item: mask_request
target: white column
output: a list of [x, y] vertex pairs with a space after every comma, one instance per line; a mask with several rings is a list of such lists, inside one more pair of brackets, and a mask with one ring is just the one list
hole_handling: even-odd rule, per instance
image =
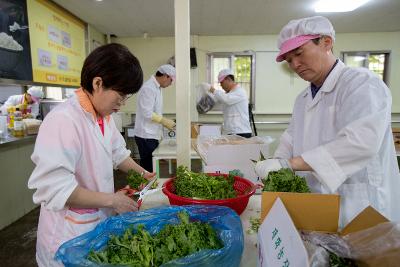
[[175, 0], [175, 60], [177, 77], [176, 82], [176, 105], [177, 135], [177, 165], [182, 165], [187, 166], [190, 170], [191, 166], [190, 155], [191, 148], [190, 129], [190, 58], [190, 0]]

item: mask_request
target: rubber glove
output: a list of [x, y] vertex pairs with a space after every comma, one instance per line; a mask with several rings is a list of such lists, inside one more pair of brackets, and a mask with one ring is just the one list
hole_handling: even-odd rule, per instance
[[266, 160], [257, 162], [255, 169], [256, 174], [262, 179], [267, 177], [269, 172], [272, 171], [277, 171], [283, 168], [288, 168], [292, 170], [292, 168], [288, 160], [286, 159], [268, 159]]
[[152, 116], [152, 121], [162, 124], [162, 125], [170, 130], [174, 130], [173, 129], [176, 125], [176, 123], [172, 120], [166, 118], [156, 113], [153, 113]]

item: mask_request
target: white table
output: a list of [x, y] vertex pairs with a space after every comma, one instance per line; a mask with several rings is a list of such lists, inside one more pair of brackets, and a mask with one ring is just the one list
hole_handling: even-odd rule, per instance
[[[158, 147], [154, 150], [152, 154], [153, 158], [152, 161], [153, 167], [153, 171], [156, 171], [158, 179], [159, 177], [159, 160], [161, 159], [165, 159], [169, 160], [169, 174], [173, 173], [172, 172], [171, 167], [171, 159], [176, 159], [177, 157], [177, 149], [176, 140], [174, 139], [163, 139], [160, 143]], [[192, 147], [190, 155], [191, 159], [200, 159], [199, 155], [196, 152]]]
[[[253, 195], [250, 199], [245, 211], [240, 215], [241, 220], [244, 234], [244, 249], [240, 266], [243, 267], [250, 267], [257, 266], [258, 248], [256, 247], [257, 241], [257, 234], [248, 234], [247, 231], [250, 227], [250, 217], [260, 217], [261, 205], [261, 195]], [[141, 209], [147, 209], [163, 205], [169, 205], [168, 197], [164, 195], [161, 190], [152, 194], [145, 196]], [[158, 188], [162, 187], [162, 184], [168, 179], [158, 179], [159, 183]]]

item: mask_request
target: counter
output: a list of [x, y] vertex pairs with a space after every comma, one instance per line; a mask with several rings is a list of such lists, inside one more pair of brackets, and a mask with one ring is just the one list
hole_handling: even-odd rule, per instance
[[0, 168], [1, 172], [0, 179], [0, 195], [1, 199], [0, 204], [0, 229], [1, 229], [15, 221], [36, 207], [32, 200], [33, 190], [28, 189], [27, 184], [29, 178], [34, 168], [34, 165], [30, 158], [33, 152], [36, 136], [35, 135], [17, 138], [12, 136], [0, 139]]
[[36, 135], [27, 135], [23, 137], [15, 137], [9, 134], [5, 137], [0, 137], [0, 146], [7, 145], [8, 145], [11, 143], [15, 144], [16, 143], [20, 143], [29, 142], [33, 141], [33, 143], [36, 139]]
[[[245, 211], [241, 214], [240, 218], [241, 218], [244, 235], [244, 249], [240, 266], [243, 267], [248, 267], [257, 266], [258, 250], [256, 245], [257, 243], [257, 233], [249, 234], [248, 235], [247, 230], [250, 229], [250, 217], [260, 217], [261, 205], [261, 195], [253, 195], [250, 199]], [[161, 192], [163, 191], [159, 191], [152, 194], [145, 196], [141, 208], [142, 210], [151, 208], [163, 205], [169, 205], [168, 198]], [[159, 179], [159, 183], [158, 187], [161, 187], [162, 185], [167, 179]]]

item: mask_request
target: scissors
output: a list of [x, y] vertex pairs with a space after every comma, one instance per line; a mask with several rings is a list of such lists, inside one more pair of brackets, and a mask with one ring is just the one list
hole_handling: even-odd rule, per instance
[[149, 190], [153, 184], [157, 179], [157, 177], [156, 177], [152, 180], [139, 192], [133, 193], [135, 194], [139, 194], [139, 197], [137, 201], [138, 207], [139, 209], [143, 201], [144, 196], [148, 194], [150, 192]]

